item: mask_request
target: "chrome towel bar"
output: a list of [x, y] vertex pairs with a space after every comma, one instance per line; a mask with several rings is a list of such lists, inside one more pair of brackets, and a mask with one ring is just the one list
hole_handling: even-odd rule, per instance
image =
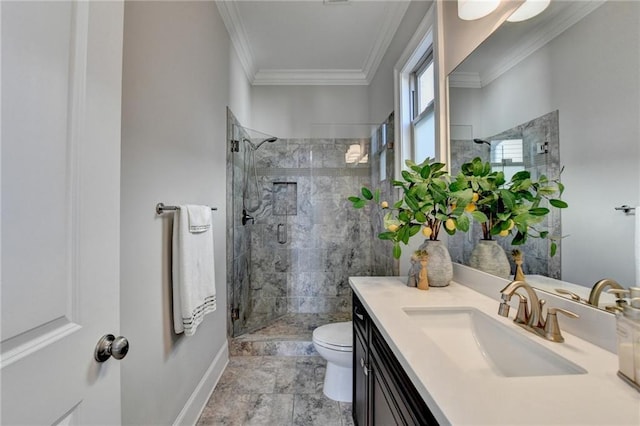
[[629, 212], [637, 210], [633, 207], [627, 205], [623, 205], [619, 207], [615, 207], [615, 210], [623, 211], [623, 212], [628, 214]]
[[[161, 202], [156, 205], [156, 209], [155, 209], [157, 214], [162, 214], [166, 212], [167, 211], [175, 211], [181, 209], [177, 206], [165, 205]], [[216, 211], [219, 210], [215, 207], [211, 207], [211, 211]]]

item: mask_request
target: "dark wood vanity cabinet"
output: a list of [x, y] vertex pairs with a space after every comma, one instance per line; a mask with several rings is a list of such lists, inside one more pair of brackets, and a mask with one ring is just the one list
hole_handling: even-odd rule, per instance
[[355, 426], [378, 425], [382, 426], [393, 425], [434, 425], [438, 424], [422, 398], [394, 355], [381, 334], [371, 320], [359, 299], [353, 294], [353, 402], [352, 407]]

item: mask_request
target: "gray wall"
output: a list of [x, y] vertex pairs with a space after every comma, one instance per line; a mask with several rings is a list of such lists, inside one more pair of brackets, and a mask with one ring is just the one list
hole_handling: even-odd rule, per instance
[[370, 122], [375, 123], [382, 123], [387, 119], [390, 113], [394, 111], [394, 68], [401, 55], [433, 2], [422, 0], [413, 0], [409, 6], [396, 33], [389, 46], [380, 64], [376, 73], [368, 87], [369, 105], [369, 114]]
[[[226, 361], [226, 305], [225, 164], [226, 106], [230, 105], [248, 122], [249, 87], [234, 55], [225, 27], [213, 2], [127, 2], [125, 6], [122, 129], [121, 248], [121, 332], [130, 339], [132, 350], [122, 364], [122, 404], [124, 424], [171, 424], [180, 418], [189, 423], [199, 407]], [[207, 315], [193, 337], [175, 336], [172, 327], [170, 248], [172, 218], [170, 213], [157, 217], [153, 208], [157, 202], [172, 204], [196, 203], [217, 206], [219, 210], [213, 216], [217, 297], [217, 311]], [[181, 412], [186, 405], [192, 413]]]

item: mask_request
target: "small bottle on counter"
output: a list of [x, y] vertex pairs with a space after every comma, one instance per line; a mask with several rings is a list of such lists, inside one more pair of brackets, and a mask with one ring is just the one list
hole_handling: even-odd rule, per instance
[[631, 298], [630, 303], [622, 305], [622, 309], [616, 313], [616, 326], [618, 345], [619, 370], [618, 375], [624, 380], [640, 392], [640, 309], [631, 305], [638, 305], [640, 298]]

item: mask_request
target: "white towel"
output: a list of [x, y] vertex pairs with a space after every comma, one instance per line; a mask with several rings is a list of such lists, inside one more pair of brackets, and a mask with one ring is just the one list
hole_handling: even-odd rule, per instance
[[[174, 215], [173, 234], [172, 272], [173, 280], [173, 295], [174, 329], [176, 333], [185, 333], [188, 337], [194, 334], [197, 327], [202, 321], [205, 314], [215, 311], [216, 303], [213, 233], [210, 225], [208, 229], [194, 233], [190, 232], [189, 212], [193, 206], [181, 206]], [[201, 210], [206, 209], [211, 225], [211, 208], [206, 206], [194, 206]]]
[[211, 208], [207, 206], [187, 205], [186, 208], [188, 213], [189, 227], [189, 231], [192, 233], [198, 233], [206, 231], [211, 228]]
[[634, 211], [635, 217], [635, 247], [634, 245], [635, 253], [635, 285], [640, 288], [640, 206], [636, 206]]

